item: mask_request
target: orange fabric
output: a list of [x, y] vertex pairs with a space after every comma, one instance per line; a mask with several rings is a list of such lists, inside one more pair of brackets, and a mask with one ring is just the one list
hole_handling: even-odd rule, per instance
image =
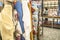
[[[28, 4], [29, 9], [31, 9], [32, 14], [35, 10], [34, 8], [32, 8], [32, 6], [31, 6], [31, 1]], [[31, 8], [30, 8], [31, 7]]]
[[32, 9], [31, 0], [30, 1], [28, 4], [29, 10], [30, 8], [31, 18], [31, 27], [32, 31], [30, 33], [30, 40], [33, 40], [33, 32], [32, 21], [32, 12], [33, 14]]
[[35, 9], [31, 7], [32, 14], [35, 10]]

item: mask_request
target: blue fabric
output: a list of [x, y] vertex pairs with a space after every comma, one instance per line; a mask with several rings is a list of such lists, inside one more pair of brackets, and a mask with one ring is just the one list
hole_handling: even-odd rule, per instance
[[21, 40], [25, 40], [25, 39], [21, 33]]
[[4, 3], [0, 2], [0, 6], [3, 6], [3, 4]]
[[24, 23], [22, 19], [23, 19], [23, 15], [22, 4], [20, 1], [17, 1], [14, 7], [17, 11], [19, 16], [19, 21], [21, 26], [22, 32], [23, 34], [25, 32], [24, 27]]
[[40, 9], [42, 8], [42, 5], [37, 5], [37, 8]]
[[57, 23], [60, 24], [60, 21]]

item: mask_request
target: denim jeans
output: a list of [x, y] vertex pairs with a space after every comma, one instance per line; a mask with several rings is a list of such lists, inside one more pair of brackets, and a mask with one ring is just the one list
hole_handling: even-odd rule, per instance
[[23, 16], [22, 4], [20, 1], [17, 1], [14, 7], [17, 11], [18, 13], [19, 19], [18, 17], [19, 21], [20, 25], [21, 25], [22, 33], [24, 33], [25, 32], [24, 27]]

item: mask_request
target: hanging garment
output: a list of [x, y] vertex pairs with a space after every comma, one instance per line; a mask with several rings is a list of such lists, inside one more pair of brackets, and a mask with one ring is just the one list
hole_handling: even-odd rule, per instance
[[15, 4], [14, 8], [16, 9], [19, 17], [18, 17], [21, 28], [22, 32], [21, 36], [21, 40], [25, 40], [24, 36], [23, 38], [23, 33], [25, 32], [24, 27], [23, 16], [22, 4], [22, 3], [18, 0]]
[[[3, 6], [3, 3], [1, 1], [0, 4], [0, 11]], [[1, 12], [0, 14], [0, 19], [1, 21]], [[2, 22], [0, 22], [0, 23], [1, 23]]]
[[17, 1], [14, 7], [17, 11], [19, 16], [19, 22], [21, 26], [22, 32], [23, 34], [25, 32], [24, 27], [23, 16], [22, 4], [20, 1]]
[[19, 34], [22, 34], [19, 22], [17, 22], [16, 31], [16, 40], [21, 40], [21, 35]]
[[[0, 40], [2, 40], [1, 35], [1, 12], [0, 15]], [[1, 1], [0, 4], [0, 13], [3, 7], [3, 3]]]
[[1, 33], [1, 18], [2, 20], [1, 16], [1, 12], [0, 14], [0, 40], [2, 40]]
[[12, 6], [9, 4], [5, 4], [5, 5], [1, 13], [2, 20], [0, 21], [2, 22], [1, 25], [2, 23], [1, 30], [2, 40], [14, 40], [13, 34], [15, 30], [15, 27], [12, 20], [13, 19], [12, 14]]
[[20, 29], [21, 31], [20, 25], [18, 19], [18, 15], [16, 10], [14, 10], [14, 15], [15, 23], [14, 21], [15, 25], [15, 29], [14, 36], [16, 40], [21, 40], [21, 35], [20, 37], [21, 32]]
[[1, 12], [0, 15], [0, 33], [1, 31], [1, 22], [2, 18], [1, 17]]
[[25, 38], [26, 40], [30, 40], [30, 36], [31, 28], [31, 21], [30, 17], [31, 17], [29, 8], [28, 7], [29, 0], [22, 0], [22, 4], [23, 10], [23, 18], [25, 31]]

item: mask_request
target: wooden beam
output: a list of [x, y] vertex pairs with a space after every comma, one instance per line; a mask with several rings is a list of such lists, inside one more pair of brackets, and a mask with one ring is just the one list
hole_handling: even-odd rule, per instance
[[31, 7], [32, 5], [31, 4], [31, 0], [28, 4], [30, 11], [31, 15], [30, 13], [31, 19], [31, 27], [32, 31], [30, 33], [30, 40], [33, 40], [33, 32], [32, 21], [32, 13], [31, 9], [32, 11]]

